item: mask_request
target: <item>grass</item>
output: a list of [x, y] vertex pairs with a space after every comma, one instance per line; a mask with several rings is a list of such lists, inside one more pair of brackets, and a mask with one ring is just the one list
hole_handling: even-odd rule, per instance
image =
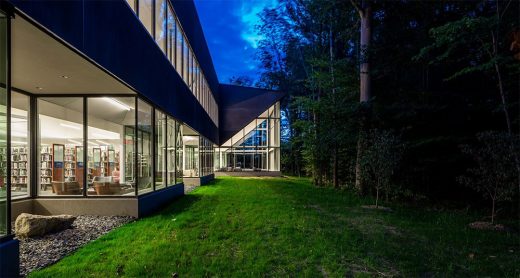
[[371, 203], [348, 192], [313, 187], [308, 180], [292, 178], [220, 178], [208, 186], [201, 187], [175, 202], [157, 214], [126, 225], [87, 245], [48, 268], [31, 273], [30, 277], [113, 277], [117, 276], [140, 277], [171, 277], [174, 272], [181, 277], [216, 276], [224, 277], [265, 276], [323, 276], [327, 277], [408, 276], [479, 276], [516, 277], [520, 275], [518, 256], [520, 240], [518, 234], [471, 230], [466, 226], [476, 218], [461, 212], [439, 212], [399, 207], [394, 207], [393, 213], [360, 208], [360, 204]]

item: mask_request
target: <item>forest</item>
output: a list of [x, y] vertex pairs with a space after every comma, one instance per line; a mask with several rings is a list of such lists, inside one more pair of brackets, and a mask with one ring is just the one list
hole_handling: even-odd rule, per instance
[[[488, 0], [476, 1], [280, 0], [277, 8], [263, 10], [258, 30], [263, 38], [259, 44], [258, 57], [262, 66], [262, 74], [255, 86], [287, 92], [283, 102], [282, 171], [290, 175], [311, 177], [314, 185], [354, 191], [375, 197], [376, 202], [397, 200], [420, 205], [433, 204], [447, 206], [485, 209], [492, 223], [496, 215], [518, 215], [520, 180], [519, 128], [520, 62], [520, 2]], [[230, 81], [237, 84], [252, 85], [250, 79], [239, 77]]]

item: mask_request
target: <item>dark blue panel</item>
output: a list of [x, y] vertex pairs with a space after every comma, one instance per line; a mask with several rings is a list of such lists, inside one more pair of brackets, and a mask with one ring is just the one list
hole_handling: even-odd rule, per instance
[[[137, 90], [141, 96], [193, 128], [213, 142], [218, 143], [218, 129], [193, 95], [182, 79], [136, 16], [124, 0], [111, 1], [97, 0], [73, 1], [33, 1], [11, 0], [14, 5], [24, 13], [55, 34], [101, 66]], [[210, 59], [207, 67], [213, 67]], [[203, 58], [200, 63], [208, 62]]]
[[12, 0], [11, 1], [18, 9], [23, 11], [62, 39], [77, 47], [81, 47], [82, 43], [82, 37], [83, 19], [82, 15], [83, 7], [83, 0], [57, 1], [34, 1]]
[[174, 199], [178, 198], [184, 195], [184, 184], [178, 184], [146, 195], [139, 197], [138, 202], [138, 213], [139, 217], [147, 216], [171, 203]]
[[273, 91], [255, 88], [221, 84], [219, 87], [220, 100], [219, 111], [219, 121], [220, 132], [219, 145], [225, 142], [235, 134], [256, 118], [285, 95], [284, 93]]
[[15, 239], [9, 239], [0, 242], [0, 277], [19, 277], [19, 241]]

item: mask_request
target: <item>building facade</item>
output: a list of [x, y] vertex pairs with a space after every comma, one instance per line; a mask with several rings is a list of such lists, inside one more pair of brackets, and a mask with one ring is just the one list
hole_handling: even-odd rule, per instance
[[73, 214], [122, 215], [143, 216], [184, 193], [184, 184], [202, 184], [212, 179], [216, 173], [247, 174], [280, 174], [280, 100], [284, 94], [273, 91], [219, 84], [193, 1], [157, 0], [118, 0], [34, 1], [10, 0], [0, 2], [0, 145], [0, 277], [11, 275], [17, 271], [17, 243], [11, 234], [11, 221], [22, 212], [45, 214], [69, 213]]

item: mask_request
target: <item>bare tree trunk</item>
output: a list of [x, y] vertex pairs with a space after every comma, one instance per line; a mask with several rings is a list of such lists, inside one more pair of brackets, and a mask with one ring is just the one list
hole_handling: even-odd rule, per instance
[[[360, 40], [360, 102], [364, 103], [369, 101], [371, 97], [370, 63], [369, 58], [371, 38], [371, 22], [372, 12], [370, 4], [370, 0], [362, 0], [361, 7], [358, 6], [354, 0], [351, 0], [351, 2], [357, 10], [361, 19]], [[363, 136], [358, 136], [357, 155], [355, 171], [356, 172], [355, 187], [362, 195], [366, 194], [366, 186], [363, 181], [363, 175], [360, 163], [361, 157], [363, 153]], [[361, 134], [366, 126], [363, 121], [367, 120], [361, 116], [360, 133]]]
[[[332, 88], [332, 95], [334, 106], [335, 108], [336, 98], [335, 78], [334, 73], [334, 39], [332, 27], [332, 16], [330, 16], [329, 33], [329, 57], [330, 69]], [[339, 167], [338, 162], [338, 148], [337, 144], [336, 139], [333, 139], [333, 174], [332, 172], [333, 186], [335, 188], [339, 188], [338, 168]], [[336, 115], [334, 109], [332, 112], [333, 124], [333, 128], [336, 129]], [[335, 133], [337, 134], [337, 130]]]
[[379, 185], [376, 189], [376, 202], [375, 205], [377, 209], [378, 207], [379, 193]]
[[496, 199], [492, 198], [492, 210], [491, 219], [491, 223], [494, 224], [495, 210], [495, 200]]
[[363, 12], [360, 13], [361, 19], [360, 44], [360, 102], [366, 102], [370, 100], [371, 96], [371, 90], [370, 67], [369, 58], [371, 38], [371, 22], [372, 12], [369, 0], [363, 0], [361, 8]]

